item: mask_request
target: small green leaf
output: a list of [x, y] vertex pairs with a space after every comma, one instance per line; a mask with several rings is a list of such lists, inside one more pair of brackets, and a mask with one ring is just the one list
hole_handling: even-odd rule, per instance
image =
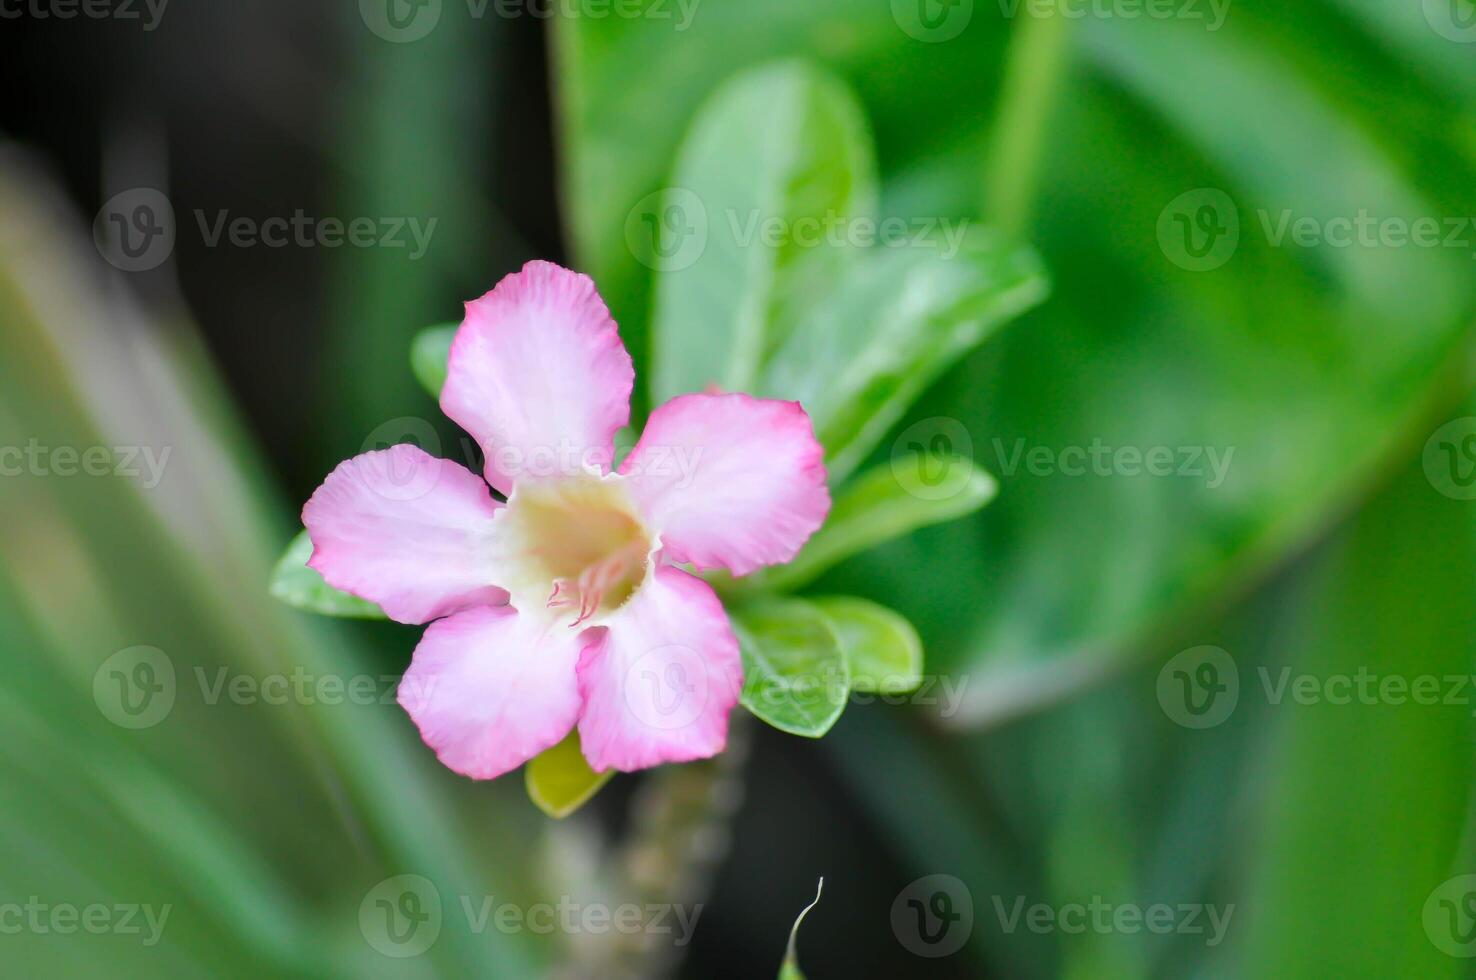
[[525, 768], [525, 786], [530, 799], [548, 816], [559, 819], [569, 816], [595, 795], [616, 772], [613, 768], [597, 774], [588, 765], [583, 755], [578, 730], [573, 730], [563, 741], [530, 760]]
[[914, 401], [942, 373], [1004, 323], [1043, 301], [1049, 289], [1040, 261], [1031, 250], [1004, 242], [985, 231], [965, 234], [959, 242], [873, 250], [825, 300], [807, 314], [767, 366], [757, 394], [800, 401], [811, 416], [826, 453], [833, 483], [857, 466]]
[[386, 619], [384, 612], [375, 604], [333, 588], [326, 583], [317, 571], [306, 566], [314, 548], [307, 532], [303, 530], [295, 537], [274, 569], [269, 590], [272, 596], [299, 609], [320, 614], [348, 618], [373, 619]]
[[411, 368], [416, 378], [434, 398], [438, 398], [447, 376], [447, 365], [451, 343], [460, 324], [450, 323], [425, 328], [418, 333], [412, 342], [410, 352]]
[[766, 358], [798, 320], [798, 313], [837, 286], [854, 250], [835, 245], [837, 223], [871, 216], [876, 200], [874, 152], [864, 113], [845, 83], [816, 67], [797, 61], [782, 61], [742, 72], [724, 85], [699, 109], [679, 151], [671, 187], [646, 199], [626, 220], [626, 238], [643, 263], [657, 271], [653, 322], [654, 368], [651, 391], [656, 402], [715, 384], [727, 390], [750, 391]]
[[922, 683], [923, 657], [921, 640], [913, 626], [898, 613], [870, 601], [855, 597], [836, 596], [810, 599], [828, 619], [840, 640], [849, 667], [852, 691], [886, 695], [905, 694], [917, 689]]
[[808, 601], [792, 600], [766, 600], [739, 608], [731, 618], [739, 641], [746, 675], [740, 702], [763, 721], [788, 733], [815, 738], [825, 735], [843, 711], [849, 694], [850, 676], [840, 642], [827, 617]]
[[965, 457], [904, 451], [885, 464], [872, 468], [838, 491], [830, 515], [792, 562], [735, 582], [730, 586], [733, 592], [765, 590], [794, 591], [813, 581], [822, 573], [844, 559], [923, 527], [964, 517], [989, 503], [997, 493], [997, 482]]
[[799, 913], [792, 927], [787, 947], [786, 954], [779, 973], [779, 980], [804, 980], [804, 975], [799, 968], [797, 952], [797, 937], [800, 926], [807, 914], [819, 903], [823, 889], [823, 876], [819, 880], [815, 899]]

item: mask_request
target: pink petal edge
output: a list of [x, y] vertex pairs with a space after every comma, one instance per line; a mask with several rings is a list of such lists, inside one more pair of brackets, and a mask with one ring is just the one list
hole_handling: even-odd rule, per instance
[[726, 747], [729, 715], [737, 703], [744, 678], [739, 647], [722, 604], [709, 585], [679, 568], [658, 566], [629, 602], [594, 634], [579, 659], [578, 682], [584, 705], [578, 725], [585, 759], [595, 771], [632, 771], [661, 764], [709, 758]]
[[486, 454], [486, 480], [506, 496], [519, 476], [548, 477], [576, 472], [587, 464], [608, 473], [613, 458], [615, 433], [628, 423], [635, 370], [608, 309], [588, 277], [544, 261], [533, 261], [500, 281], [492, 291], [466, 305], [466, 316], [453, 341], [440, 402], [443, 412], [477, 439]]
[[508, 772], [561, 741], [575, 725], [582, 707], [575, 667], [589, 637], [547, 617], [518, 613], [511, 606], [475, 608], [430, 624], [416, 649], [411, 666], [402, 679], [397, 698], [418, 726], [422, 738], [448, 768], [475, 779], [491, 779]]
[[722, 566], [740, 577], [766, 565], [788, 562], [824, 521], [830, 509], [823, 450], [815, 437], [809, 416], [797, 402], [762, 399], [743, 394], [693, 394], [676, 397], [654, 410], [637, 445], [619, 469], [631, 482], [632, 494], [650, 527], [659, 532], [673, 562], [689, 562], [701, 570]]
[[500, 504], [493, 500], [484, 481], [460, 465], [428, 455], [413, 445], [399, 445], [348, 459], [333, 470], [303, 507], [302, 519], [314, 546], [308, 566], [318, 571], [331, 586], [380, 605], [391, 619], [404, 623], [423, 623], [473, 606], [505, 604], [508, 594], [494, 585], [484, 546]]

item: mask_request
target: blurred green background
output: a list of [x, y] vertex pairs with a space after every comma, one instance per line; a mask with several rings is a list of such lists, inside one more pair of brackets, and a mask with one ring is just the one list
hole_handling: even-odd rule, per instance
[[[827, 891], [799, 934], [809, 977], [1430, 977], [1466, 975], [1476, 950], [1476, 877], [1471, 821], [1476, 610], [1476, 425], [1471, 352], [1476, 273], [1476, 9], [1466, 0], [1018, 0], [619, 0], [132, 4], [30, 0], [0, 8], [0, 338], [0, 482], [0, 974], [15, 976], [771, 976], [820, 875]], [[1045, 301], [969, 346], [857, 465], [942, 434], [1000, 481], [998, 500], [967, 520], [928, 528], [844, 563], [809, 588], [885, 601], [917, 624], [938, 698], [853, 706], [820, 742], [754, 726], [719, 778], [715, 820], [682, 838], [680, 773], [622, 776], [568, 822], [544, 819], [515, 777], [478, 785], [440, 768], [395, 704], [207, 697], [218, 677], [368, 678], [378, 693], [406, 666], [417, 629], [309, 618], [267, 596], [270, 565], [298, 528], [296, 510], [333, 464], [417, 420], [455, 458], [463, 441], [407, 370], [409, 340], [531, 257], [556, 259], [595, 277], [652, 392], [680, 383], [679, 358], [726, 350], [723, 313], [756, 301], [780, 324], [846, 262], [857, 299], [833, 313], [838, 337], [866, 341], [884, 315], [940, 303], [925, 287], [869, 305], [889, 281], [877, 258], [722, 249], [727, 219], [714, 207], [702, 258], [674, 269], [632, 244], [646, 214], [666, 221], [671, 187], [735, 199], [772, 177], [754, 211], [821, 192], [909, 229], [959, 227], [1034, 247], [1051, 284]], [[701, 904], [691, 942], [613, 952], [607, 936], [480, 927], [463, 905], [618, 901]], [[219, 214], [259, 223], [300, 210], [316, 218], [435, 218], [428, 249], [211, 243]], [[383, 956], [361, 914], [382, 882], [403, 874], [429, 880], [444, 904], [437, 941], [415, 957]], [[123, 271], [93, 241], [117, 195], [156, 187], [175, 213], [173, 247], [152, 267]], [[711, 96], [745, 69], [779, 62], [859, 109], [837, 122], [793, 85], [723, 114]], [[51, 908], [170, 906], [162, 933], [56, 928]], [[116, 680], [159, 678], [161, 655], [176, 675], [171, 709], [159, 720], [118, 713]], [[109, 447], [107, 475], [81, 473], [57, 448]], [[1174, 473], [1155, 475], [1123, 450], [1173, 449]], [[792, 294], [772, 291], [766, 262], [803, 269]], [[1067, 464], [1096, 445], [1114, 450], [1104, 470]], [[1163, 930], [1134, 925], [1160, 905], [1173, 910]], [[827, 391], [824, 375], [764, 392]], [[881, 345], [877, 357], [910, 365], [916, 350]]]

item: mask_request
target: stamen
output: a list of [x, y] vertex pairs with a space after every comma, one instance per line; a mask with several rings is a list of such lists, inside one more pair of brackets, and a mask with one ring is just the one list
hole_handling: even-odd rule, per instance
[[[579, 613], [571, 628], [580, 626], [600, 609], [606, 593], [613, 587], [625, 581], [640, 561], [644, 560], [644, 549], [641, 542], [637, 542], [608, 557], [590, 565], [582, 571], [573, 590], [578, 595]], [[561, 579], [555, 582], [554, 592], [549, 601], [549, 606], [573, 605], [574, 597], [560, 598], [563, 591], [569, 587], [566, 580]]]

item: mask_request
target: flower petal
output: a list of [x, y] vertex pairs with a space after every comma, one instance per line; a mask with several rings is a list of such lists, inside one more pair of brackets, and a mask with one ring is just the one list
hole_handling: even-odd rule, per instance
[[493, 518], [502, 505], [493, 500], [484, 481], [460, 465], [431, 456], [414, 446], [402, 444], [356, 457], [338, 465], [305, 505], [301, 516], [314, 546], [308, 565], [318, 571], [331, 586], [379, 604], [390, 618], [405, 623], [422, 623], [473, 606], [506, 603], [508, 594], [493, 585], [490, 539]]
[[738, 644], [719, 599], [705, 582], [673, 566], [657, 566], [643, 586], [594, 635], [579, 660], [578, 677], [584, 708], [579, 723], [583, 752], [596, 772], [612, 767], [624, 771], [715, 756], [726, 746], [729, 714], [739, 698], [743, 673]]
[[443, 764], [457, 772], [478, 779], [490, 779], [507, 772], [562, 740], [575, 725], [581, 704], [575, 671], [581, 647], [588, 637], [542, 615], [519, 613], [509, 606], [473, 608], [429, 625], [399, 688], [399, 699]]
[[547, 477], [577, 472], [587, 463], [607, 473], [613, 457], [613, 435], [629, 421], [634, 368], [607, 308], [589, 278], [547, 262], [535, 261], [502, 280], [490, 293], [466, 305], [466, 317], [453, 342], [440, 403], [444, 412], [476, 438], [486, 454], [485, 478], [505, 495], [520, 475]]
[[808, 416], [797, 402], [758, 399], [742, 394], [688, 394], [673, 399], [653, 412], [640, 441], [619, 469], [632, 483], [632, 493], [648, 525], [659, 532], [670, 556], [675, 562], [690, 562], [701, 569], [722, 566], [741, 576], [762, 566], [789, 561], [824, 520], [830, 508], [822, 451]]

